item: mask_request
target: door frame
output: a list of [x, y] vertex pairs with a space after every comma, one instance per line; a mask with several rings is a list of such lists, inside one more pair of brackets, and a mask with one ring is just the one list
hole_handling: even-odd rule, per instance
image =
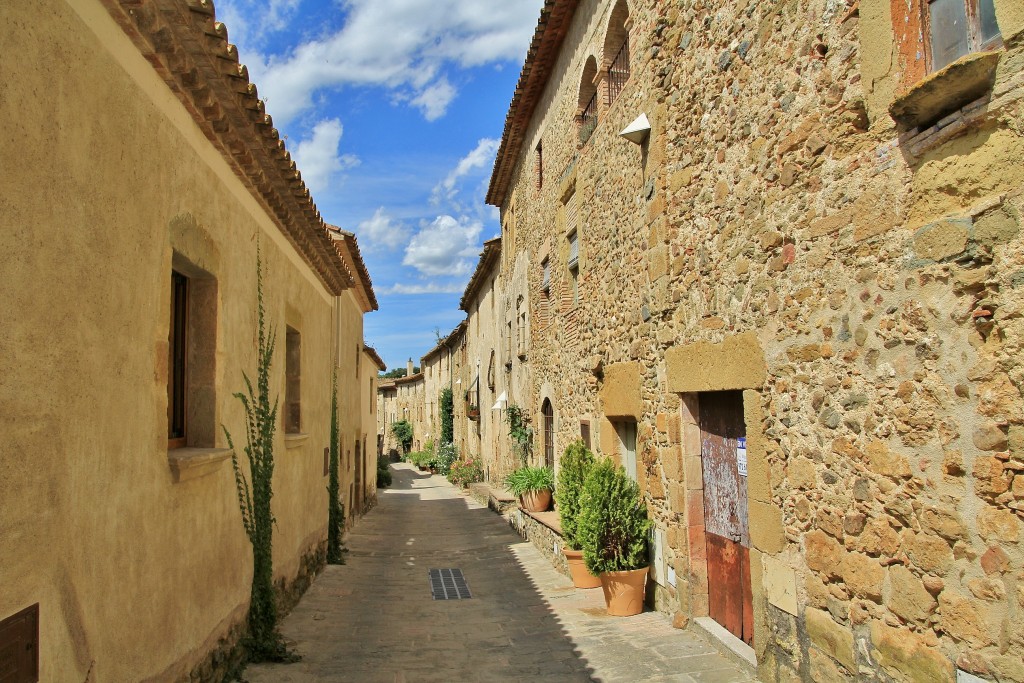
[[[747, 478], [748, 518], [750, 537], [750, 584], [752, 595], [754, 627], [754, 656], [762, 662], [766, 647], [774, 640], [767, 627], [767, 598], [762, 559], [776, 556], [784, 550], [787, 544], [782, 525], [782, 510], [772, 500], [770, 474], [766, 453], [767, 438], [763, 432], [762, 390], [767, 380], [767, 363], [756, 332], [750, 331], [725, 337], [720, 343], [698, 342], [676, 346], [666, 351], [666, 390], [680, 397], [678, 438], [681, 448], [683, 483], [672, 494], [672, 510], [683, 515], [681, 539], [674, 548], [675, 555], [683, 559], [686, 583], [677, 594], [681, 610], [692, 618], [709, 617], [707, 550], [704, 522], [704, 495], [701, 453], [700, 408], [699, 393], [729, 390], [743, 390], [744, 419], [747, 438], [748, 474]], [[736, 642], [747, 648], [737, 637]]]

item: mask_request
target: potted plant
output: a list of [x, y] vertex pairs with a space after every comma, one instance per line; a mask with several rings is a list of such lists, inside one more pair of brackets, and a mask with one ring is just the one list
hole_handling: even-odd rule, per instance
[[637, 614], [643, 611], [647, 575], [649, 567], [648, 540], [651, 524], [637, 483], [628, 477], [622, 467], [615, 465], [611, 459], [605, 458], [595, 464], [585, 480], [581, 497], [577, 533], [587, 568], [592, 574], [600, 575], [609, 616], [627, 616]]
[[566, 448], [561, 458], [555, 495], [562, 533], [565, 544], [562, 551], [566, 558], [572, 580], [576, 588], [596, 588], [601, 586], [600, 578], [587, 570], [583, 560], [578, 530], [580, 507], [580, 499], [585, 479], [595, 463], [594, 454], [583, 444], [582, 440], [577, 440]]
[[519, 499], [520, 506], [525, 510], [532, 512], [543, 512], [549, 508], [554, 487], [554, 477], [552, 471], [546, 467], [537, 467], [525, 466], [517, 469], [507, 476], [504, 483], [510, 492]]
[[467, 417], [472, 420], [475, 420], [479, 418], [480, 412], [478, 406], [473, 404], [469, 404], [467, 411]]

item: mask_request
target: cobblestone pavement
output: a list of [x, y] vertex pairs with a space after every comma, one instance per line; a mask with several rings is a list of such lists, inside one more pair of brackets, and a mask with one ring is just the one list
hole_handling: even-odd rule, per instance
[[[313, 681], [345, 681], [397, 683], [475, 681], [696, 681], [729, 683], [753, 679], [696, 633], [673, 629], [666, 616], [655, 611], [628, 618], [607, 617], [600, 589], [576, 590], [533, 546], [516, 535], [500, 517], [451, 486], [444, 478], [420, 473], [407, 465], [397, 464], [394, 487], [380, 492], [378, 506], [360, 521], [348, 539], [347, 565], [327, 567], [283, 624], [282, 632], [303, 658], [295, 664], [250, 666], [242, 677], [252, 683], [305, 683]], [[430, 568], [460, 568], [464, 573], [473, 596], [466, 600], [432, 600], [428, 578]]]

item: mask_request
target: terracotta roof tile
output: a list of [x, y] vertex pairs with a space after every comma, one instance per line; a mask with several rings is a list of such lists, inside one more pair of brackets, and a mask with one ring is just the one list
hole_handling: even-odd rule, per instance
[[460, 309], [469, 313], [469, 307], [472, 301], [477, 295], [486, 277], [497, 261], [501, 251], [501, 237], [484, 242], [484, 249], [481, 255], [476, 268], [465, 290], [460, 303]]
[[529, 124], [547, 82], [551, 68], [557, 58], [577, 7], [579, 0], [545, 0], [506, 118], [502, 139], [496, 158], [486, 198], [486, 204], [500, 207], [504, 202]]
[[228, 42], [228, 32], [223, 23], [217, 21], [211, 0], [101, 0], [109, 12], [183, 105], [212, 144], [218, 149], [237, 175], [299, 253], [311, 266], [331, 293], [337, 295], [354, 284], [343, 259], [337, 250], [299, 172], [253, 84], [249, 80], [247, 67], [239, 63], [237, 49]]

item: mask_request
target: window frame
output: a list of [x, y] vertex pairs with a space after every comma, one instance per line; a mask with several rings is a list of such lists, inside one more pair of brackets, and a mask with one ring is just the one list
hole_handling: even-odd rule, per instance
[[938, 66], [937, 65], [934, 42], [932, 15], [932, 5], [943, 0], [920, 0], [921, 5], [923, 29], [922, 34], [925, 45], [925, 53], [926, 57], [925, 74], [928, 75], [939, 71], [955, 61], [967, 55], [996, 50], [1003, 46], [1002, 32], [997, 23], [997, 34], [993, 37], [986, 40], [982, 37], [981, 0], [961, 0], [964, 10], [967, 24], [966, 29], [966, 36], [967, 52]]
[[286, 325], [285, 336], [285, 392], [284, 433], [294, 435], [302, 434], [301, 377], [301, 333], [298, 328], [291, 325]]
[[189, 277], [172, 268], [171, 283], [171, 295], [168, 340], [168, 450], [187, 447], [188, 429], [188, 353], [190, 338], [189, 329]]

